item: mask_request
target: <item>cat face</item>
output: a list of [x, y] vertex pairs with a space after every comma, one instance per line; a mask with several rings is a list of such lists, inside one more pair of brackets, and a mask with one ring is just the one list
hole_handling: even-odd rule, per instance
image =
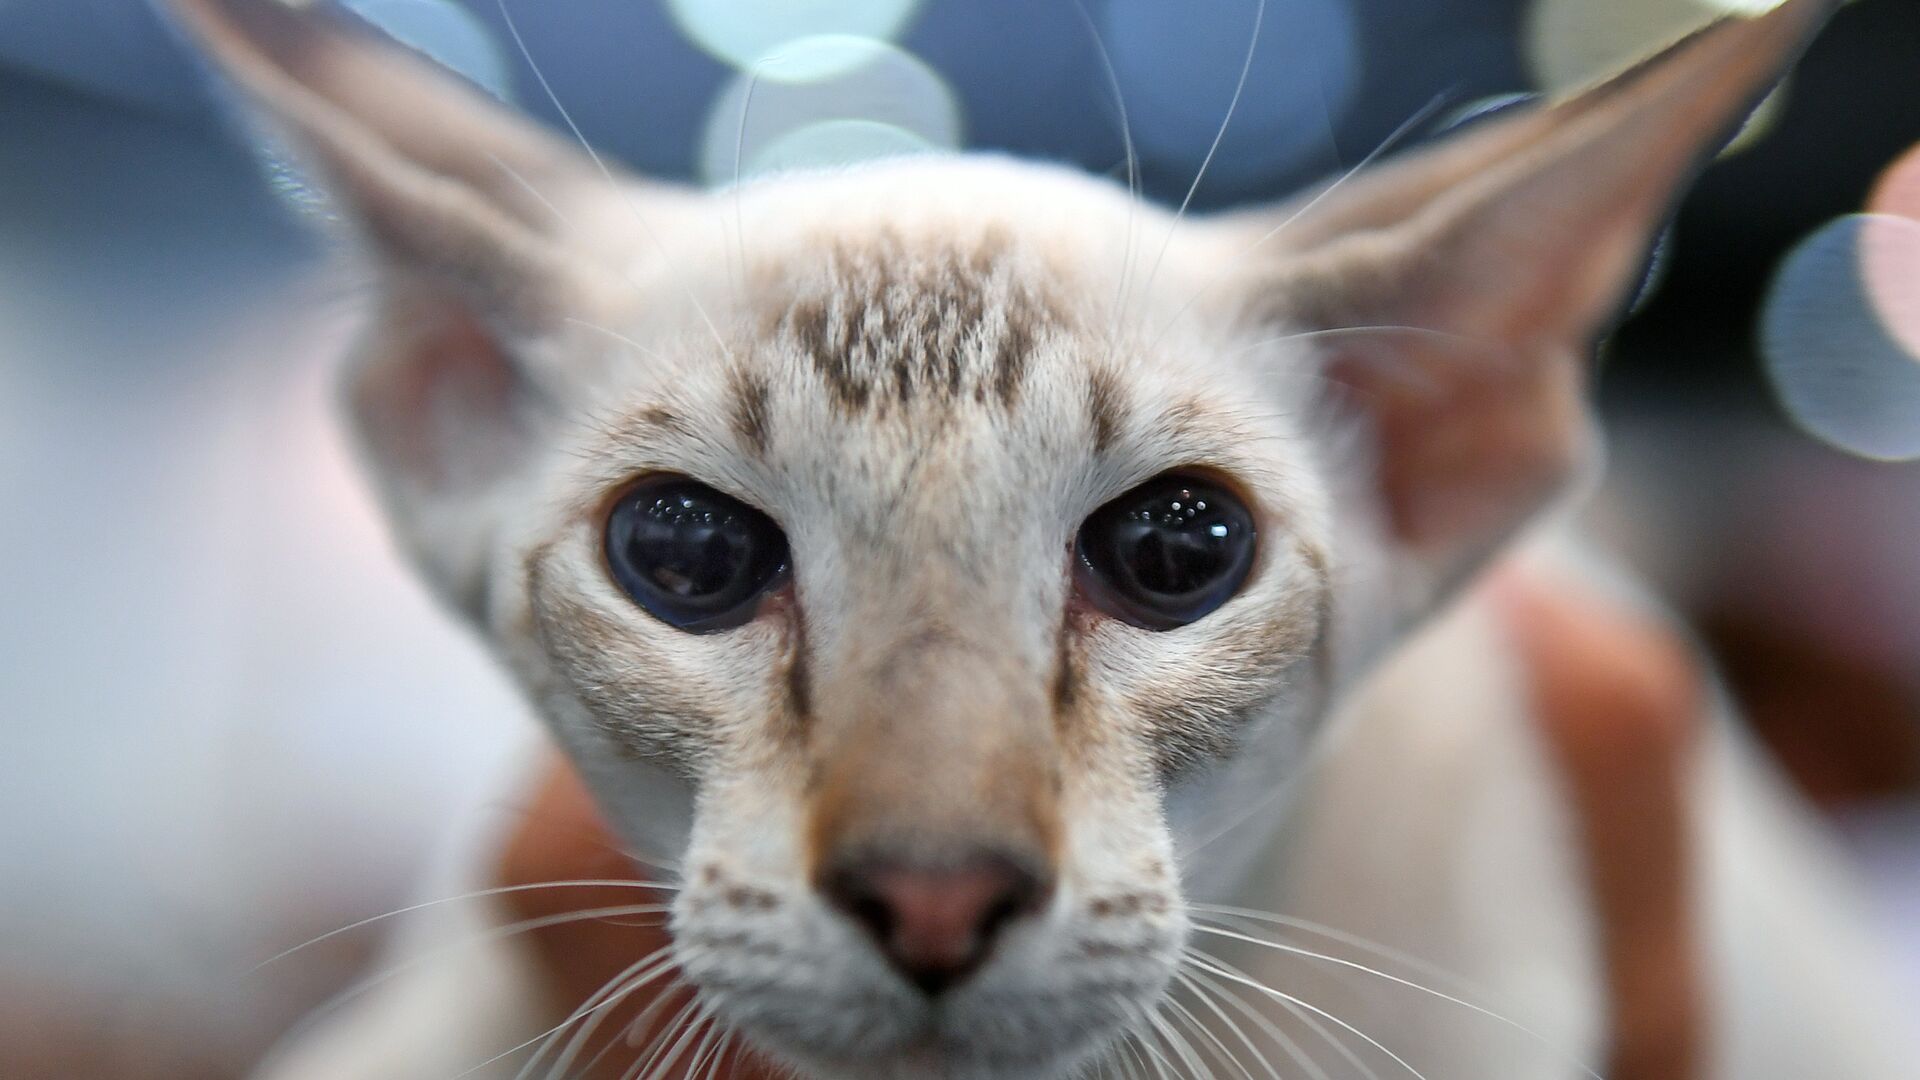
[[[1228, 252], [1198, 236], [1167, 250], [1156, 300], [1117, 306], [1124, 272], [1146, 275], [1153, 252], [1127, 252], [1125, 238], [1164, 236], [1171, 216], [1134, 207], [1109, 184], [1008, 162], [904, 162], [714, 196], [678, 222], [650, 222], [664, 251], [635, 253], [636, 277], [669, 281], [667, 267], [711, 261], [715, 217], [740, 229], [742, 247], [703, 275], [667, 287], [669, 314], [640, 305], [602, 313], [566, 349], [594, 372], [593, 421], [574, 424], [536, 486], [554, 497], [501, 541], [489, 580], [489, 624], [516, 649], [563, 740], [648, 822], [628, 760], [673, 771], [696, 796], [690, 839], [654, 834], [644, 842], [686, 854], [673, 923], [689, 977], [751, 1034], [837, 1076], [889, 1058], [931, 1057], [987, 1075], [1043, 1076], [1076, 1060], [1157, 1000], [1184, 942], [1176, 855], [1162, 796], [1252, 742], [1297, 746], [1319, 712], [1318, 644], [1329, 600], [1329, 503], [1313, 445], [1267, 367], [1306, 366], [1264, 340], [1274, 329], [1204, 306], [1202, 318], [1175, 318]], [[616, 519], [635, 514], [711, 543], [713, 514], [751, 509], [749, 542], [780, 553], [741, 602], [727, 594], [722, 627], [688, 626], [655, 579], [623, 587], [628, 573], [682, 581], [686, 566], [630, 540]], [[1156, 615], [1106, 593], [1140, 583], [1101, 579], [1084, 541], [1113, 502], [1129, 521], [1154, 510], [1177, 519], [1142, 543], [1192, 572], [1225, 595]], [[730, 548], [712, 559], [717, 583], [755, 559]], [[1161, 552], [1194, 536], [1228, 549]]]
[[400, 536], [430, 582], [489, 636], [622, 831], [645, 850], [679, 856], [685, 878], [671, 915], [678, 963], [718, 1018], [781, 1059], [828, 1076], [1063, 1076], [1153, 1016], [1182, 959], [1185, 895], [1231, 878], [1276, 816], [1269, 808], [1340, 693], [1576, 474], [1589, 439], [1580, 393], [1594, 340], [1623, 302], [1676, 190], [1825, 12], [1812, 0], [1716, 27], [1585, 96], [1502, 118], [1281, 208], [1184, 221], [1100, 180], [1001, 159], [914, 159], [700, 195], [614, 175], [403, 54], [320, 16], [239, 0], [178, 0], [185, 22], [311, 161], [383, 274], [380, 302], [352, 379], [354, 417]]

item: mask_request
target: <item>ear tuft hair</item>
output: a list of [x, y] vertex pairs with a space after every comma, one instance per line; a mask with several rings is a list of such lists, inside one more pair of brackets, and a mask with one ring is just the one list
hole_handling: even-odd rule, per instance
[[1375, 349], [1362, 349], [1363, 335], [1328, 335], [1327, 371], [1371, 429], [1378, 454], [1376, 488], [1401, 569], [1422, 584], [1404, 603], [1409, 614], [1429, 606], [1535, 514], [1573, 475], [1592, 441], [1584, 391], [1595, 346], [1636, 292], [1651, 251], [1679, 196], [1774, 85], [1834, 7], [1837, 0], [1787, 0], [1763, 15], [1721, 19], [1624, 72], [1566, 100], [1494, 118], [1433, 147], [1326, 188], [1303, 207], [1283, 209], [1278, 231], [1269, 219], [1247, 224], [1285, 246], [1252, 287], [1265, 317], [1308, 330], [1384, 325], [1429, 331], [1372, 337]]
[[358, 433], [403, 541], [441, 593], [465, 611], [478, 613], [499, 492], [524, 473], [543, 426], [555, 423], [552, 377], [526, 361], [538, 341], [562, 333], [569, 315], [606, 302], [610, 277], [554, 233], [557, 221], [545, 202], [611, 181], [583, 155], [427, 59], [374, 33], [335, 7], [264, 0], [167, 0], [180, 22], [232, 84], [253, 114], [278, 133], [339, 209], [344, 224], [371, 254], [381, 279], [378, 306], [351, 377], [349, 400]]

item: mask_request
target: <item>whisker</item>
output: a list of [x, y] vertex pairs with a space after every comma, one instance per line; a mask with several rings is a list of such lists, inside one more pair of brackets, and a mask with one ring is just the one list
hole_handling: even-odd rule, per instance
[[707, 1074], [704, 1080], [725, 1080], [720, 1071], [726, 1066], [726, 1058], [738, 1045], [738, 1030], [730, 1025], [724, 1028], [724, 1036], [717, 1047]]
[[[580, 1075], [591, 1077], [617, 1046], [632, 1048], [642, 1042], [637, 1033], [644, 1030], [665, 1003], [674, 1000], [674, 990], [687, 985], [677, 966], [674, 979], [663, 985], [652, 1001], [619, 1032], [611, 1035], [595, 1053], [581, 1066]], [[592, 1034], [590, 1029], [584, 1036], [576, 1034], [563, 1053], [578, 1056], [589, 1042]], [[573, 1063], [569, 1059], [566, 1069], [558, 1069], [545, 1080], [564, 1080]], [[589, 1028], [597, 1026], [597, 1020], [589, 1022]]]
[[658, 360], [662, 357], [658, 351], [643, 345], [627, 336], [593, 322], [568, 315], [564, 321], [604, 335], [654, 360]]
[[1222, 143], [1244, 93], [1258, 47], [1266, 13], [1266, 0], [1258, 0], [1252, 31], [1242, 67], [1225, 115], [1206, 154], [1170, 224], [1151, 269], [1141, 290], [1143, 295], [1151, 295], [1152, 287], [1165, 256], [1175, 234]]
[[440, 906], [510, 894], [553, 888], [624, 887], [676, 892], [681, 886], [624, 879], [582, 879], [501, 886], [418, 903], [365, 918], [327, 932], [280, 952], [249, 969], [248, 975], [255, 974], [266, 967], [303, 950], [356, 930], [390, 919]]
[[317, 1007], [309, 1016], [307, 1023], [312, 1023], [381, 985], [456, 948], [482, 945], [552, 926], [599, 918], [665, 913], [670, 909], [665, 905], [626, 905], [591, 909], [530, 919], [495, 928], [434, 948], [354, 984]]
[[707, 1025], [707, 1034], [690, 1058], [685, 1073], [690, 1080], [709, 1064], [708, 1056], [719, 1042], [723, 1033], [722, 1027], [710, 1020]]
[[1167, 1000], [1167, 1005], [1178, 1013], [1176, 1020], [1183, 1020], [1188, 1028], [1199, 1035], [1202, 1041], [1202, 1049], [1207, 1049], [1214, 1058], [1240, 1074], [1244, 1080], [1254, 1080], [1252, 1074], [1225, 1045], [1218, 1036], [1209, 1028], [1189, 1009], [1170, 995]]
[[1486, 991], [1465, 977], [1415, 955], [1352, 932], [1308, 919], [1255, 909], [1225, 905], [1190, 903], [1186, 906], [1191, 914], [1269, 924], [1316, 935], [1357, 949], [1386, 961], [1401, 965], [1426, 977], [1452, 986], [1456, 991], [1478, 994]]
[[[666, 248], [652, 227], [634, 204], [630, 191], [619, 183], [602, 157], [586, 138], [583, 132], [559, 98], [543, 70], [534, 58], [515, 19], [508, 8], [507, 0], [495, 0], [495, 6], [517, 49], [534, 75], [544, 94], [606, 182], [611, 192], [619, 198], [658, 252], [666, 256]], [[689, 302], [702, 320], [725, 357], [731, 362], [733, 355], [718, 327], [682, 276], [677, 281]]]
[[1287, 944], [1266, 940], [1218, 926], [1209, 926], [1196, 921], [1194, 927], [1197, 931], [1355, 970], [1420, 992], [1469, 1010], [1517, 1030], [1576, 1067], [1594, 1080], [1605, 1080], [1598, 1072], [1530, 1027], [1497, 1012], [1444, 992], [1354, 961]]
[[1505, 350], [1508, 346], [1494, 341], [1425, 327], [1391, 324], [1337, 327], [1291, 333], [1254, 342], [1230, 352], [1228, 356], [1235, 356], [1277, 345], [1365, 335], [1396, 334], [1428, 338], [1452, 344], [1494, 348]]
[[742, 296], [745, 292], [746, 262], [744, 239], [744, 221], [742, 187], [745, 138], [749, 117], [764, 65], [773, 60], [785, 56], [783, 51], [761, 56], [752, 64], [743, 98], [740, 118], [736, 129], [734, 171], [731, 193], [735, 219], [735, 251], [737, 259], [737, 277], [734, 286]]
[[[1163, 1039], [1185, 1067], [1191, 1080], [1203, 1080], [1208, 1075], [1190, 1042], [1178, 1033], [1164, 1017], [1156, 1013], [1148, 1017], [1151, 1026], [1159, 1038]], [[1168, 999], [1166, 1004], [1171, 1005], [1172, 1001]]]
[[1346, 1021], [1302, 999], [1263, 985], [1248, 976], [1233, 973], [1218, 966], [1213, 957], [1198, 950], [1190, 950], [1196, 964], [1211, 973], [1279, 1000], [1307, 1010], [1331, 1022], [1361, 1039], [1388, 1057], [1417, 1080], [1428, 1080], [1422, 1073], [1385, 1045]]
[[[1257, 1027], [1287, 1054], [1292, 1061], [1308, 1074], [1309, 1080], [1330, 1080], [1327, 1074], [1309, 1054], [1290, 1036], [1267, 1016], [1244, 1001], [1232, 990], [1206, 974], [1197, 972], [1184, 972], [1186, 977], [1212, 990], [1219, 1000], [1233, 1008]], [[1330, 1040], [1331, 1036], [1323, 1033], [1322, 1037]]]
[[1149, 353], [1197, 302], [1221, 283], [1231, 272], [1236, 272], [1251, 254], [1278, 236], [1394, 148], [1409, 135], [1427, 122], [1452, 97], [1451, 91], [1438, 95], [1392, 132], [1357, 164], [1318, 192], [1299, 209], [1244, 248], [1210, 277], [1184, 302], [1150, 344]]
[[[1280, 1001], [1282, 1008], [1311, 1033], [1334, 1050], [1343, 1060], [1367, 1080], [1380, 1080], [1377, 1073], [1343, 1040], [1311, 1013], [1290, 1002]], [[1246, 979], [1251, 978], [1247, 973], [1217, 958], [1209, 958], [1225, 971]], [[1230, 986], [1227, 988], [1237, 990], [1243, 988]]]
[[[660, 1080], [676, 1064], [691, 1042], [700, 1035], [703, 1027], [712, 1014], [712, 1006], [701, 1003], [697, 997], [693, 1004], [698, 1007], [697, 1013], [689, 1020], [677, 1021], [675, 1026], [685, 1028], [665, 1058], [645, 1071], [646, 1080]], [[643, 1073], [636, 1067], [625, 1080], [640, 1077]]]
[[1113, 319], [1108, 330], [1109, 346], [1116, 344], [1121, 321], [1125, 312], [1134, 264], [1134, 252], [1140, 193], [1139, 158], [1132, 134], [1129, 115], [1121, 85], [1109, 51], [1094, 21], [1083, 0], [1071, 0], [1091, 39], [1119, 115], [1126, 158], [1128, 193], [1128, 216], [1123, 248], [1123, 260], [1113, 307]]
[[[565, 1043], [549, 1072], [550, 1079], [566, 1076], [611, 1010], [664, 974], [673, 973], [668, 988], [679, 979], [678, 966], [682, 957], [670, 944], [623, 971], [608, 983], [607, 987], [619, 987], [603, 1002], [596, 1005], [591, 997], [580, 1009], [592, 1006], [595, 1011]], [[551, 1048], [551, 1041], [544, 1043], [516, 1080], [526, 1080]], [[607, 992], [605, 987], [595, 995]], [[640, 971], [650, 965], [652, 970]]]
[[664, 995], [655, 1000], [641, 1015], [628, 1024], [624, 1039], [613, 1039], [587, 1063], [584, 1072], [591, 1074], [614, 1046], [624, 1042], [628, 1048], [637, 1048], [634, 1065], [622, 1077], [629, 1077], [646, 1068], [664, 1052], [667, 1044], [677, 1032], [681, 1031], [683, 1023], [701, 1006], [697, 996], [689, 997], [671, 1017], [656, 1030], [646, 1035], [646, 1026], [656, 1011], [668, 998]]
[[[1279, 1074], [1237, 1023], [1231, 1019], [1200, 983], [1191, 975], [1185, 972], [1176, 972], [1174, 977], [1178, 983], [1188, 989], [1200, 1003], [1211, 1011], [1245, 1047], [1267, 1074], [1270, 1080], [1280, 1080]], [[1243, 1067], [1242, 1073], [1251, 1076]]]
[[[460, 1080], [537, 1043], [545, 1043], [584, 1017], [617, 1004], [619, 997], [599, 1002], [609, 989], [619, 984], [639, 968], [650, 963], [669, 950], [669, 945], [655, 950], [644, 959], [615, 976], [578, 1008], [559, 1024], [486, 1059], [454, 1076], [451, 1080]], [[517, 1080], [523, 1080], [544, 1055], [544, 1044], [541, 1051], [535, 1054], [517, 1076]]]
[[1316, 194], [1301, 207], [1238, 254], [1237, 259], [1242, 259], [1285, 231], [1291, 225], [1304, 217], [1354, 178], [1362, 174], [1381, 157], [1396, 147], [1408, 136], [1431, 120], [1433, 116], [1451, 100], [1455, 92], [1451, 89], [1436, 96], [1393, 131], [1358, 163]]
[[501, 158], [489, 151], [481, 150], [489, 160], [520, 188], [549, 212], [558, 224], [565, 226], [571, 226], [571, 220], [563, 213], [521, 173]]
[[1142, 1010], [1136, 1022], [1144, 1026], [1135, 1029], [1131, 1034], [1134, 1044], [1150, 1058], [1156, 1080], [1170, 1080], [1169, 1073], [1178, 1072], [1147, 1036], [1151, 1033], [1151, 1027], [1156, 1018], [1156, 1014], [1149, 1010]]

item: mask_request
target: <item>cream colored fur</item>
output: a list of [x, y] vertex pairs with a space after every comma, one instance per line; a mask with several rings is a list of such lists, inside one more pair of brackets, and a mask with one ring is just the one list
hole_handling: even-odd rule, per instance
[[[322, 181], [382, 282], [351, 385], [354, 419], [403, 546], [448, 603], [486, 636], [628, 841], [683, 868], [671, 918], [681, 967], [723, 1024], [806, 1075], [864, 1080], [1048, 1080], [1121, 1065], [1113, 1047], [1163, 1005], [1195, 935], [1186, 904], [1221, 901], [1298, 914], [1427, 958], [1533, 1034], [1433, 997], [1248, 949], [1220, 952], [1263, 982], [1366, 1032], [1433, 1080], [1575, 1077], [1605, 1038], [1595, 944], [1564, 800], [1533, 739], [1523, 687], [1467, 582], [1585, 473], [1593, 440], [1581, 399], [1587, 353], [1624, 298], [1668, 206], [1704, 154], [1783, 68], [1825, 10], [1813, 0], [1706, 33], [1644, 69], [1556, 107], [1500, 120], [1281, 208], [1184, 221], [1106, 181], [996, 157], [904, 160], [700, 195], [615, 174], [393, 49], [324, 17], [242, 0], [174, 0], [185, 24]], [[1759, 769], [1731, 750], [1715, 750], [1698, 799], [1723, 947], [1727, 1080], [1816, 1075], [1891, 1080], [1912, 1070], [1859, 978], [1824, 867]], [[1042, 912], [1011, 924], [983, 970], [935, 1001], [907, 985], [811, 882], [839, 837], [883, 827], [925, 836], [1023, 837], [1046, 850], [1059, 883]], [[1166, 634], [1075, 613], [1068, 553], [1078, 524], [1105, 501], [1162, 471], [1196, 466], [1231, 478], [1256, 509], [1262, 538], [1254, 574], [1219, 612]], [[643, 613], [604, 572], [603, 507], [635, 476], [687, 474], [760, 508], [786, 529], [794, 555], [794, 599], [733, 631], [693, 637]], [[512, 936], [422, 964], [291, 1044], [262, 1074], [275, 1080], [453, 1077], [551, 1024]], [[1281, 1002], [1266, 1000], [1264, 1018], [1295, 1027], [1325, 1076], [1358, 1075]], [[486, 927], [437, 912], [421, 932], [456, 941]], [[1349, 1037], [1381, 1077], [1400, 1066]]]

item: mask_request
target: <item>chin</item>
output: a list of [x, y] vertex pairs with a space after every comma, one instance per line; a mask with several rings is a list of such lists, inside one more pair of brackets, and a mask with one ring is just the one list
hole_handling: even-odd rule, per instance
[[740, 1023], [741, 1036], [769, 1059], [811, 1080], [1062, 1080], [1089, 1075], [1091, 1065], [1125, 1036], [1124, 1024], [1114, 1016], [1046, 1016], [1044, 1007], [1023, 1014], [960, 1008], [930, 1009], [909, 1022], [885, 1008], [870, 1016], [860, 1016], [858, 1007], [849, 1002], [835, 1019], [822, 1022], [821, 1016], [774, 1018], [762, 1013], [758, 1023]]
[[1030, 1055], [1003, 1052], [987, 1046], [946, 1046], [927, 1044], [904, 1047], [894, 1052], [860, 1059], [840, 1058], [803, 1053], [775, 1057], [811, 1080], [1061, 1080], [1082, 1075], [1107, 1040], [1090, 1040], [1074, 1048], [1054, 1048]]

